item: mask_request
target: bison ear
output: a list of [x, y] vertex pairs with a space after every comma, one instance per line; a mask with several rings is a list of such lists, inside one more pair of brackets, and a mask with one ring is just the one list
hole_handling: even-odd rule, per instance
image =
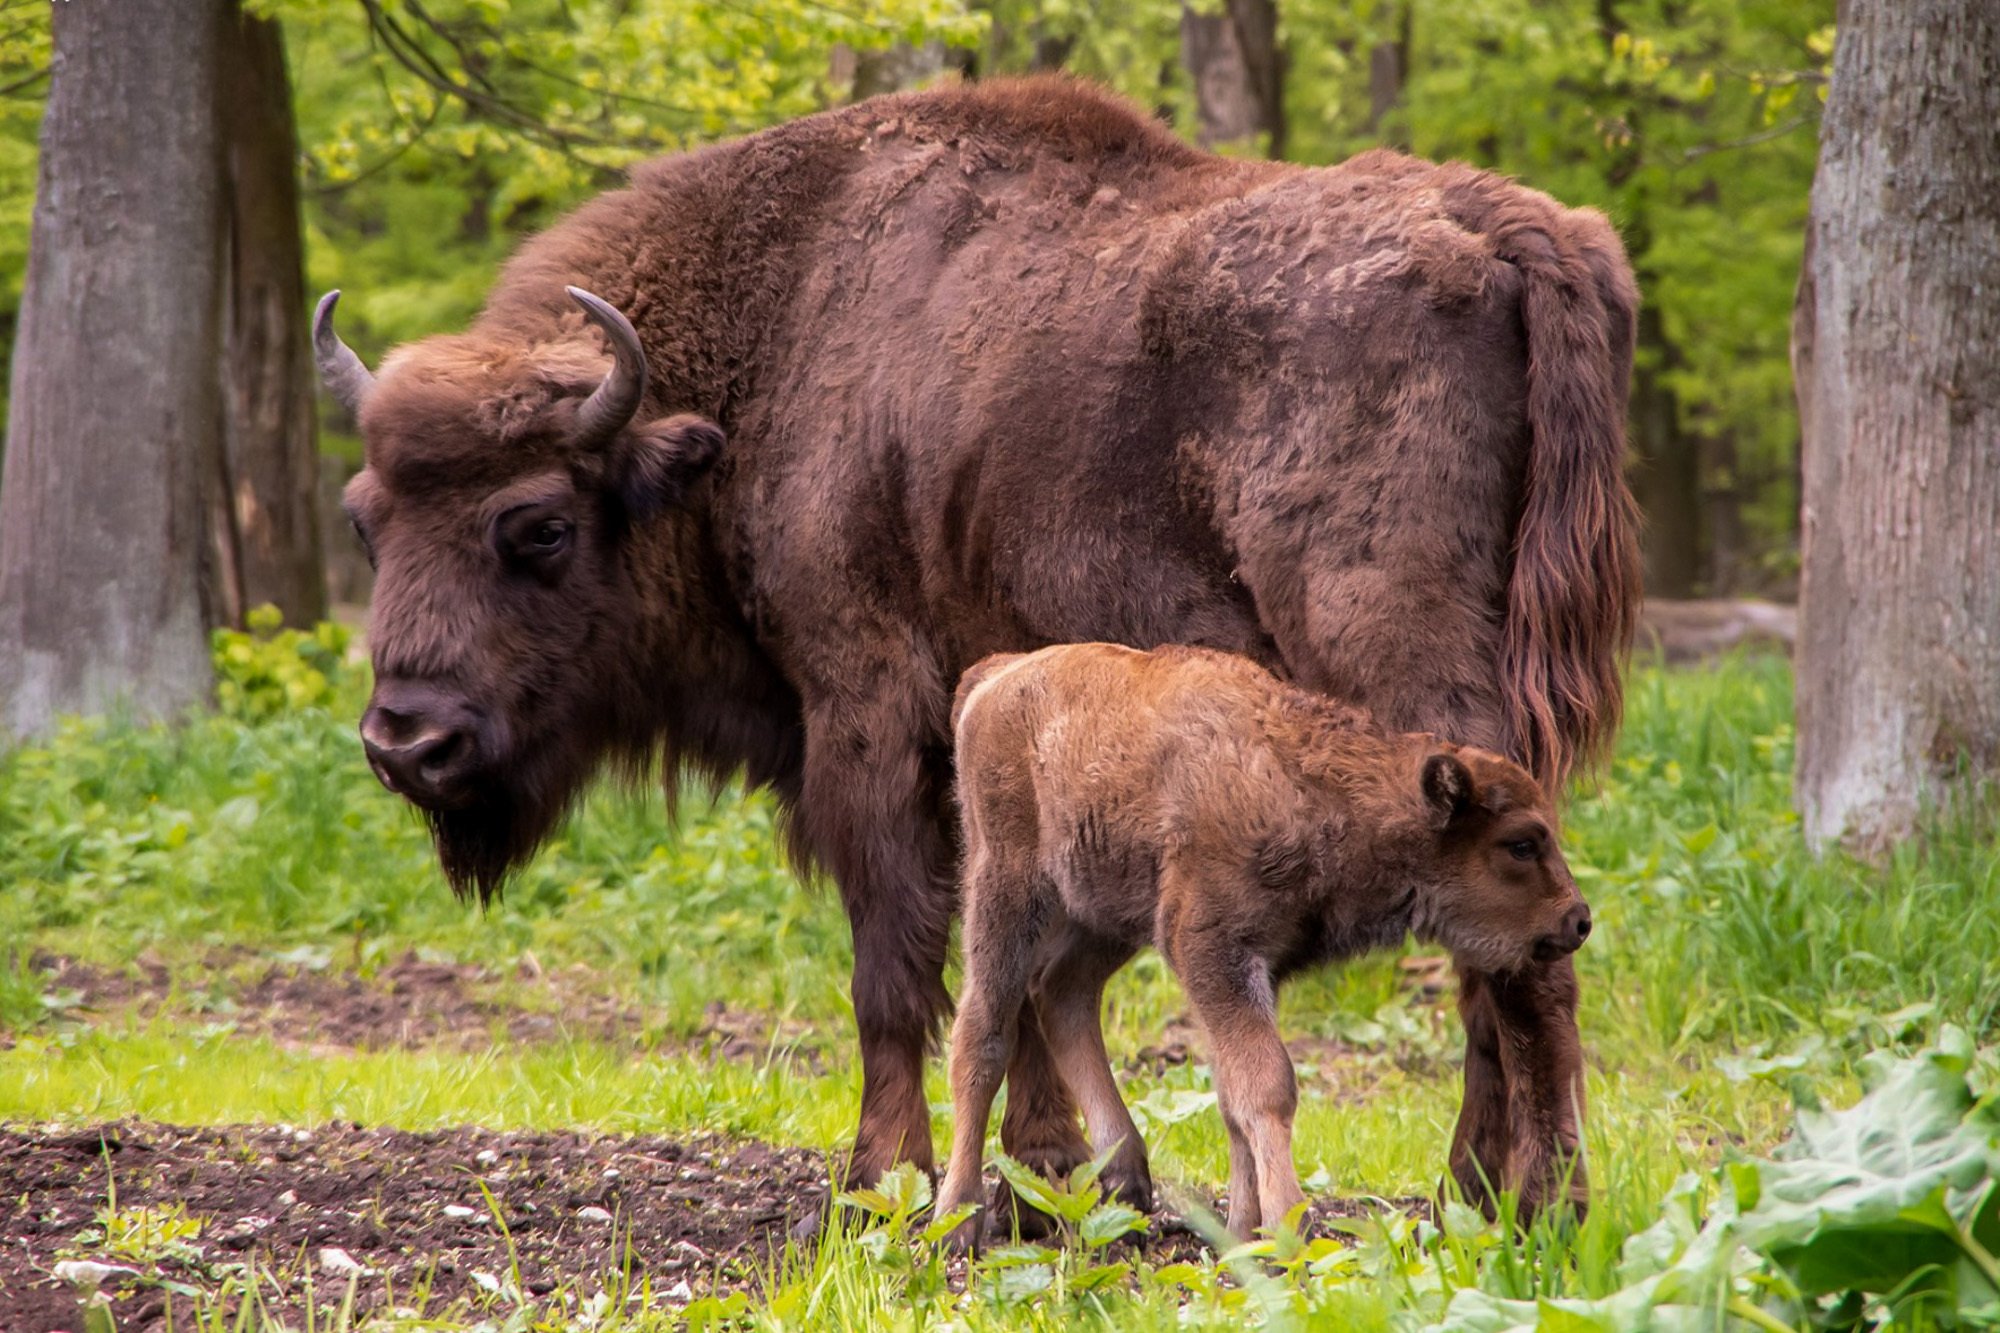
[[1444, 829], [1461, 816], [1472, 806], [1476, 796], [1474, 780], [1467, 766], [1453, 754], [1438, 751], [1427, 758], [1422, 769], [1421, 786], [1427, 804], [1432, 814], [1435, 827]]
[[619, 439], [617, 489], [630, 516], [641, 520], [679, 504], [687, 492], [719, 458], [726, 438], [720, 426], [702, 416], [684, 414], [660, 419], [627, 429]]

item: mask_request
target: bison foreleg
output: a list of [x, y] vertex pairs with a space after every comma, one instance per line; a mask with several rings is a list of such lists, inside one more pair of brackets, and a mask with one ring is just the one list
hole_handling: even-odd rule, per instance
[[[1006, 1082], [1007, 1100], [1001, 1128], [1002, 1145], [1007, 1154], [1046, 1178], [1061, 1181], [1091, 1157], [1079, 1124], [1077, 1106], [1055, 1063], [1034, 1005], [1031, 999], [1023, 1004]], [[1018, 1199], [1004, 1180], [995, 1186], [991, 1213], [1000, 1229], [1016, 1226], [1024, 1239], [1053, 1235], [1056, 1220]]]
[[1553, 1205], [1565, 1202], [1581, 1215], [1589, 1193], [1581, 1150], [1580, 1127], [1584, 1093], [1581, 1048], [1576, 1023], [1577, 987], [1572, 959], [1565, 958], [1508, 978], [1468, 971], [1461, 974], [1460, 1013], [1466, 1029], [1465, 1095], [1450, 1155], [1451, 1172], [1464, 1197], [1491, 1216], [1497, 1211], [1497, 1191], [1516, 1191], [1522, 1221]]
[[895, 699], [849, 701], [844, 708], [808, 712], [807, 765], [794, 823], [798, 837], [837, 881], [852, 928], [854, 951], [852, 996], [862, 1060], [863, 1088], [859, 1127], [844, 1177], [850, 1185], [871, 1185], [891, 1167], [906, 1160], [930, 1173], [934, 1162], [930, 1116], [923, 1083], [926, 1059], [951, 1004], [943, 979], [956, 892], [949, 848], [935, 813], [938, 777], [926, 770], [913, 721]]

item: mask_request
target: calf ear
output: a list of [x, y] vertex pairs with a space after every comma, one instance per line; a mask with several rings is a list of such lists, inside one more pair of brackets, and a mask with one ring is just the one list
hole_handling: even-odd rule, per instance
[[1464, 814], [1473, 804], [1476, 794], [1474, 781], [1468, 767], [1453, 754], [1438, 751], [1427, 758], [1422, 769], [1421, 784], [1425, 800], [1433, 815], [1435, 827], [1442, 829]]
[[721, 426], [701, 416], [685, 414], [655, 420], [629, 429], [620, 436], [617, 487], [629, 515], [642, 520], [680, 503], [687, 492], [719, 458], [726, 438]]

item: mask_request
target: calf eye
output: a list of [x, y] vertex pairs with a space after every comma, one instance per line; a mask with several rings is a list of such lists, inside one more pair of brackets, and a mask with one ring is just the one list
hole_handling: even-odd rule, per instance
[[567, 539], [570, 531], [570, 525], [563, 520], [551, 519], [537, 524], [529, 534], [527, 544], [530, 549], [540, 553], [551, 552], [561, 547]]
[[1516, 860], [1526, 862], [1537, 859], [1540, 849], [1538, 841], [1533, 839], [1519, 839], [1505, 844], [1509, 853]]

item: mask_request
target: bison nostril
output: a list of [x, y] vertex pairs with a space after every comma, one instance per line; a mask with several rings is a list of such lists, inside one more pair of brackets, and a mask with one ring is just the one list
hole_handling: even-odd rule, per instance
[[453, 731], [429, 738], [412, 747], [414, 758], [427, 773], [451, 767], [469, 747], [465, 744], [467, 735], [461, 731]]
[[399, 712], [385, 707], [377, 706], [368, 709], [363, 718], [360, 729], [364, 742], [378, 750], [389, 751], [411, 748], [414, 738], [419, 738], [425, 724], [421, 715]]
[[1586, 916], [1577, 921], [1575, 929], [1578, 940], [1587, 939], [1592, 930], [1592, 923], [1590, 917]]

